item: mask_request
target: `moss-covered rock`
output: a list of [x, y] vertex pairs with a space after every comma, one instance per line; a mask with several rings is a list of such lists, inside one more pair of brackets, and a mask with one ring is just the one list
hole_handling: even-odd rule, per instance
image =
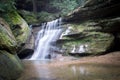
[[83, 56], [83, 52], [85, 54], [101, 54], [109, 50], [112, 45], [114, 40], [114, 36], [112, 34], [100, 32], [98, 31], [102, 29], [102, 28], [98, 26], [99, 27], [90, 26], [96, 23], [94, 22], [89, 22], [91, 21], [80, 24], [69, 24], [69, 27], [71, 27], [69, 33], [63, 36], [63, 42], [62, 40], [63, 45], [62, 46], [64, 50], [65, 48], [66, 52], [67, 53], [76, 54], [76, 53], [80, 55], [81, 53]]
[[19, 77], [20, 77], [21, 72], [23, 71], [23, 67], [21, 63], [16, 55], [13, 55], [9, 53], [6, 51], [4, 51], [0, 50], [0, 80], [15, 80]]
[[[68, 29], [64, 32], [62, 33], [65, 34], [63, 37], [63, 39], [68, 39], [66, 38], [71, 39], [74, 38], [72, 39], [81, 38], [83, 36], [88, 36], [89, 34], [87, 33], [92, 32], [97, 32], [102, 30], [103, 29], [99, 26], [95, 26], [95, 27], [93, 26], [97, 23], [92, 21], [89, 21], [85, 22], [81, 24], [82, 23], [78, 23], [68, 24], [63, 27], [66, 27]], [[66, 35], [66, 34], [67, 34], [68, 35]]]
[[11, 12], [4, 15], [4, 19], [10, 24], [11, 28], [12, 31], [17, 41], [18, 45], [19, 46], [20, 46], [25, 43], [27, 39], [30, 34], [30, 28], [29, 28], [27, 23], [26, 22], [18, 13], [14, 11], [15, 12]]
[[3, 49], [8, 51], [12, 53], [16, 53], [17, 46], [16, 39], [14, 37], [14, 35], [13, 35], [11, 30], [10, 29], [9, 25], [1, 18], [0, 19], [0, 49], [2, 49], [3, 51]]
[[111, 46], [113, 42], [114, 37], [112, 35], [105, 33], [107, 34], [103, 33], [99, 33], [98, 32], [94, 33], [91, 33], [91, 35], [87, 37], [81, 38], [83, 39], [73, 40], [67, 40], [65, 43], [64, 41], [63, 48], [67, 50], [67, 53], [71, 53], [72, 54], [76, 53], [81, 54], [81, 53], [94, 54], [101, 54], [105, 52], [110, 49]]

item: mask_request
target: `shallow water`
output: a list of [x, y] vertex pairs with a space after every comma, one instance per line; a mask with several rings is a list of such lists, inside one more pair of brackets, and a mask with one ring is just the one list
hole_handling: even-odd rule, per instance
[[68, 65], [59, 66], [51, 65], [53, 66], [49, 65], [51, 66], [48, 65], [54, 63], [55, 65], [55, 61], [39, 61], [41, 60], [35, 61], [26, 61], [28, 60], [22, 62], [25, 64], [25, 70], [21, 77], [17, 80], [120, 80], [120, 66], [116, 65], [112, 65], [98, 64], [80, 64], [74, 65], [76, 64]]

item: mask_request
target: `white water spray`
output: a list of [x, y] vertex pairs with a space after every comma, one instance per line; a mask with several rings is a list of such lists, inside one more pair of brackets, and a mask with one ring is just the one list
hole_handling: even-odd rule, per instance
[[62, 19], [61, 18], [50, 22], [44, 23], [42, 26], [42, 28], [38, 33], [35, 43], [35, 49], [34, 53], [30, 59], [31, 60], [35, 60], [42, 59], [43, 60], [47, 58], [47, 57], [51, 57], [50, 56], [53, 52], [53, 48], [55, 48], [54, 45], [51, 45], [57, 41], [61, 35], [63, 30], [61, 28], [61, 21]]

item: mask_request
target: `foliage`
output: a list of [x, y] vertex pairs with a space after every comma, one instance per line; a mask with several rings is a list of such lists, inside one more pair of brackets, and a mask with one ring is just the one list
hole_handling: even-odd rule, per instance
[[0, 0], [0, 12], [10, 12], [16, 9], [15, 6], [15, 0]]
[[41, 12], [37, 14], [38, 18], [38, 19], [40, 22], [49, 21], [55, 19], [55, 14], [50, 13], [42, 11], [43, 12]]
[[41, 22], [50, 21], [60, 17], [62, 17], [69, 13], [70, 12], [78, 6], [78, 4], [76, 0], [38, 0], [38, 3], [42, 4], [40, 3], [44, 4], [44, 7], [46, 8], [42, 9], [41, 8], [41, 12], [38, 12], [37, 16], [39, 21]]
[[[57, 1], [58, 0], [54, 0], [49, 3], [52, 5], [52, 6], [57, 8], [61, 10], [62, 14], [62, 15], [66, 15], [66, 14], [74, 9], [75, 9], [78, 4], [77, 4], [76, 0], [63, 0], [65, 1], [61, 0]], [[67, 6], [66, 7], [66, 5], [67, 5]]]
[[84, 6], [84, 5], [87, 0], [76, 0], [79, 6]]
[[36, 15], [32, 12], [24, 10], [20, 10], [19, 12], [21, 16], [22, 14], [22, 16], [27, 22], [27, 23], [31, 24], [32, 23], [36, 23], [37, 22]]

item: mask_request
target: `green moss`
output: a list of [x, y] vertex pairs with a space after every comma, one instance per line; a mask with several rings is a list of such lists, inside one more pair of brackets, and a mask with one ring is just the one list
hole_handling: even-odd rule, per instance
[[11, 11], [13, 12], [7, 13], [4, 15], [3, 16], [4, 19], [8, 22], [12, 29], [13, 24], [14, 25], [21, 24], [21, 18], [16, 11]]
[[[4, 17], [5, 19], [10, 25], [14, 35], [15, 35], [16, 39], [18, 43], [18, 44], [25, 43], [30, 33], [30, 30], [27, 23], [26, 22], [18, 13], [14, 11], [15, 12], [7, 13]], [[20, 27], [15, 27], [18, 29], [13, 29], [13, 25], [14, 26], [17, 25]], [[18, 34], [18, 31], [20, 35], [16, 35], [17, 32]]]
[[90, 32], [86, 32], [82, 31], [85, 33], [87, 33], [82, 35], [84, 37], [80, 38], [73, 38], [75, 39], [71, 38], [67, 38], [67, 40], [63, 42], [63, 44], [62, 48], [66, 49], [67, 50], [66, 53], [70, 53], [73, 49], [74, 46], [76, 46], [76, 49], [79, 50], [80, 45], [87, 45], [87, 51], [86, 49], [85, 53], [92, 54], [100, 54], [108, 50], [110, 47], [114, 39], [115, 38], [111, 35], [107, 33], [97, 32], [94, 31]]
[[95, 26], [94, 28], [94, 25], [98, 24], [92, 21], [86, 21], [88, 22], [78, 23], [68, 24], [71, 25], [69, 26], [73, 28], [71, 29], [75, 32], [80, 32], [78, 33], [83, 32], [89, 32], [94, 31], [101, 30], [101, 27], [99, 26]]
[[10, 34], [10, 31], [6, 29], [6, 28], [1, 25], [0, 26], [0, 49], [6, 49], [10, 51], [12, 53], [16, 53], [16, 48], [17, 46], [16, 41], [13, 36], [14, 35]]

